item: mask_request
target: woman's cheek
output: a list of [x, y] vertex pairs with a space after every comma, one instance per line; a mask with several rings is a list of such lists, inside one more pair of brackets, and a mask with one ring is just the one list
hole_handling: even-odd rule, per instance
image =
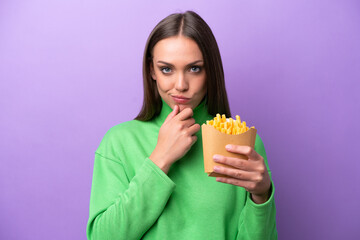
[[172, 86], [171, 81], [162, 81], [160, 85], [159, 83], [159, 89], [160, 87], [161, 91], [166, 92], [172, 89]]

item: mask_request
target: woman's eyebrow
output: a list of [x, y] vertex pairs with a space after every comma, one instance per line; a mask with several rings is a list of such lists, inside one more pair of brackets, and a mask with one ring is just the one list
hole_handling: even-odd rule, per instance
[[[161, 63], [169, 66], [174, 67], [174, 65], [170, 63], [163, 61], [159, 61], [161, 60], [157, 61], [157, 63]], [[203, 62], [203, 60], [197, 60], [195, 61], [190, 63], [185, 66], [190, 66], [198, 63]]]
[[190, 63], [186, 66], [189, 66], [194, 65], [198, 63], [203, 62], [203, 60], [199, 60], [195, 61], [191, 63]]
[[157, 63], [160, 63], [174, 67], [173, 66], [173, 64], [165, 62], [166, 61], [157, 61]]

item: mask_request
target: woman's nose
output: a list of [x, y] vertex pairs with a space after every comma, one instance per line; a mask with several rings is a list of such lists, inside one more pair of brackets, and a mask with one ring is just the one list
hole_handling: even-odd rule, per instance
[[179, 91], [184, 91], [188, 90], [188, 83], [184, 74], [185, 73], [182, 73], [178, 74], [175, 85], [175, 89]]

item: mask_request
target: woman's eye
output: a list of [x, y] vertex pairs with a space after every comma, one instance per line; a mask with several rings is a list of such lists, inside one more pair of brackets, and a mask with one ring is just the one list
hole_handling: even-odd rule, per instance
[[191, 73], [192, 72], [196, 72], [194, 73], [200, 72], [201, 68], [197, 66], [194, 66], [190, 68]]
[[162, 67], [161, 70], [163, 73], [170, 73], [171, 71], [172, 70], [168, 67]]

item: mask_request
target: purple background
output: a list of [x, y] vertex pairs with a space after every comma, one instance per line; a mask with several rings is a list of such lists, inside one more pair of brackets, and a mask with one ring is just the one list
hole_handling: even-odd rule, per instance
[[276, 188], [277, 219], [279, 239], [359, 239], [360, 162], [357, 152], [359, 148], [360, 34], [360, 1], [311, 0], [297, 1], [280, 0], [248, 1], [127, 1], [34, 0], [30, 1], [0, 0], [0, 191], [0, 239], [84, 239], [89, 205], [94, 152], [106, 131], [114, 125], [134, 118], [140, 109], [142, 101], [142, 86], [141, 63], [144, 46], [148, 35], [157, 22], [171, 13], [191, 9], [197, 11], [210, 25], [218, 41], [223, 60], [227, 87], [233, 114], [238, 114], [249, 123], [256, 126], [264, 141]]

